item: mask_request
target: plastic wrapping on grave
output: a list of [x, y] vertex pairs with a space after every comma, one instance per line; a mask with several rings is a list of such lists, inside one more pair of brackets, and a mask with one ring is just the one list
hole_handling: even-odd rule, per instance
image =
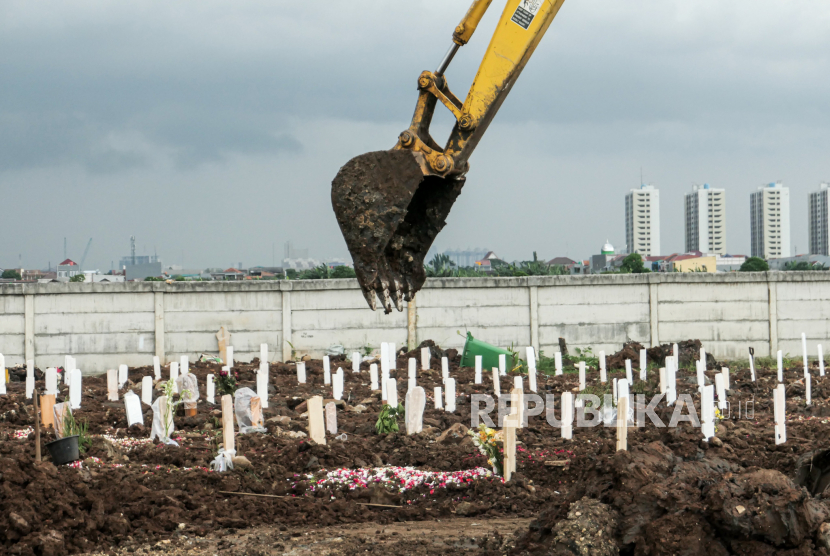
[[68, 414], [71, 415], [71, 406], [69, 402], [64, 402], [53, 405], [53, 414], [54, 432], [57, 440], [63, 439], [64, 424], [64, 420]]
[[236, 416], [240, 434], [246, 434], [252, 432], [267, 432], [267, 429], [261, 426], [257, 427], [253, 426], [251, 408], [251, 398], [257, 396], [256, 392], [248, 388], [240, 388], [234, 394], [234, 411]]
[[[153, 414], [153, 420], [150, 440], [153, 441], [156, 437], [164, 444], [179, 446], [179, 444], [168, 436], [165, 437], [165, 431], [161, 413], [160, 404], [161, 400], [165, 398], [162, 396], [155, 400], [152, 406]], [[169, 434], [172, 434], [175, 430], [175, 426], [173, 418], [172, 418], [174, 411], [170, 411], [171, 420]], [[168, 404], [172, 403], [169, 399]]]
[[187, 408], [194, 408], [199, 397], [198, 381], [196, 376], [192, 373], [178, 376], [176, 382], [178, 388], [178, 392], [183, 393], [187, 389], [188, 395], [181, 398]]
[[236, 453], [235, 450], [226, 450], [223, 448], [219, 450], [216, 458], [209, 463], [210, 467], [217, 472], [223, 472], [234, 468], [232, 460]]
[[331, 357], [334, 356], [345, 355], [345, 346], [338, 344], [333, 344], [326, 349], [325, 354]]

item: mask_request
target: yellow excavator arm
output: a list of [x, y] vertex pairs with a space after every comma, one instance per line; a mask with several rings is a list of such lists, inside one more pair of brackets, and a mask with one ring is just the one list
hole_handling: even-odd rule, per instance
[[[455, 30], [452, 46], [435, 72], [424, 71], [418, 81], [420, 94], [410, 128], [401, 134], [396, 149], [408, 149], [423, 155], [422, 169], [425, 175], [451, 176], [465, 174], [470, 156], [565, 0], [512, 0], [508, 1], [466, 99], [462, 103], [450, 90], [444, 73], [460, 47], [469, 41], [492, 0], [476, 0]], [[435, 105], [439, 101], [445, 105], [456, 117], [456, 124], [444, 148], [440, 150], [428, 133]]]
[[[354, 158], [341, 168], [332, 184], [332, 205], [353, 260], [359, 283], [371, 308], [376, 309], [375, 294], [389, 314], [393, 303], [400, 311], [425, 282], [424, 259], [464, 184], [470, 156], [565, 0], [508, 0], [470, 90], [463, 102], [449, 89], [445, 73], [458, 50], [470, 40], [492, 0], [475, 0], [453, 34], [453, 44], [434, 72], [424, 71], [418, 78], [419, 95], [410, 127], [402, 132], [393, 150], [367, 153]], [[454, 115], [456, 122], [443, 149], [431, 136], [429, 130], [436, 106], [440, 102]]]

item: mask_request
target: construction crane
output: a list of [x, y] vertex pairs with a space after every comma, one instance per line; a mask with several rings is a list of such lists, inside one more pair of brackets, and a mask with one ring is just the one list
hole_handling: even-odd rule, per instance
[[[352, 159], [341, 168], [332, 183], [332, 206], [354, 262], [355, 272], [369, 307], [376, 310], [376, 295], [386, 312], [390, 314], [393, 303], [402, 312], [404, 301], [410, 301], [426, 280], [424, 259], [436, 236], [446, 224], [446, 219], [465, 182], [469, 158], [565, 0], [507, 0], [504, 10], [467, 96], [463, 102], [451, 92], [444, 74], [459, 49], [469, 41], [492, 0], [475, 0], [453, 34], [453, 44], [434, 72], [424, 71], [418, 78], [418, 99], [410, 126], [400, 134], [397, 143], [391, 150], [366, 153]], [[438, 101], [455, 116], [456, 122], [445, 146], [441, 148], [428, 131]]]
[[83, 274], [84, 267], [84, 264], [86, 259], [92, 242], [92, 238], [90, 238], [87, 244], [82, 258], [80, 264], [80, 270]]

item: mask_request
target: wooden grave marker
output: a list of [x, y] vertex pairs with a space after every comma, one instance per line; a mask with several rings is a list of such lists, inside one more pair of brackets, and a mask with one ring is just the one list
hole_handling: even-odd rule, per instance
[[115, 369], [109, 369], [107, 372], [107, 378], [108, 400], [111, 401], [118, 401], [118, 379], [117, 375], [118, 371]]
[[423, 415], [426, 403], [426, 398], [424, 388], [416, 387], [407, 392], [405, 400], [405, 416], [407, 432], [408, 435], [419, 434], [423, 429]]
[[336, 435], [338, 427], [337, 422], [337, 410], [336, 406], [334, 402], [328, 402], [325, 406], [325, 419], [327, 432], [332, 435]]
[[264, 422], [262, 410], [262, 399], [258, 396], [253, 396], [250, 398], [251, 420], [251, 426], [255, 428], [261, 428], [264, 426]]
[[320, 396], [314, 396], [309, 399], [307, 403], [309, 424], [308, 425], [308, 433], [310, 438], [319, 445], [326, 445], [325, 427], [323, 409], [323, 398]]

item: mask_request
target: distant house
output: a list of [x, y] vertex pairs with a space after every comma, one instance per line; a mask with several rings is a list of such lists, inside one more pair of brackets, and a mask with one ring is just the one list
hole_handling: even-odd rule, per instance
[[229, 268], [221, 272], [214, 273], [210, 273], [214, 280], [226, 281], [230, 281], [245, 280], [245, 273], [242, 271], [235, 268]]
[[483, 259], [476, 261], [474, 268], [481, 271], [486, 272], [491, 272], [496, 264], [504, 262], [493, 252], [489, 251]]
[[570, 271], [578, 262], [566, 257], [556, 257], [547, 262], [548, 266], [563, 266], [566, 270]]
[[70, 259], [66, 259], [57, 266], [57, 280], [63, 282], [68, 282], [73, 277], [82, 273], [79, 265]]

